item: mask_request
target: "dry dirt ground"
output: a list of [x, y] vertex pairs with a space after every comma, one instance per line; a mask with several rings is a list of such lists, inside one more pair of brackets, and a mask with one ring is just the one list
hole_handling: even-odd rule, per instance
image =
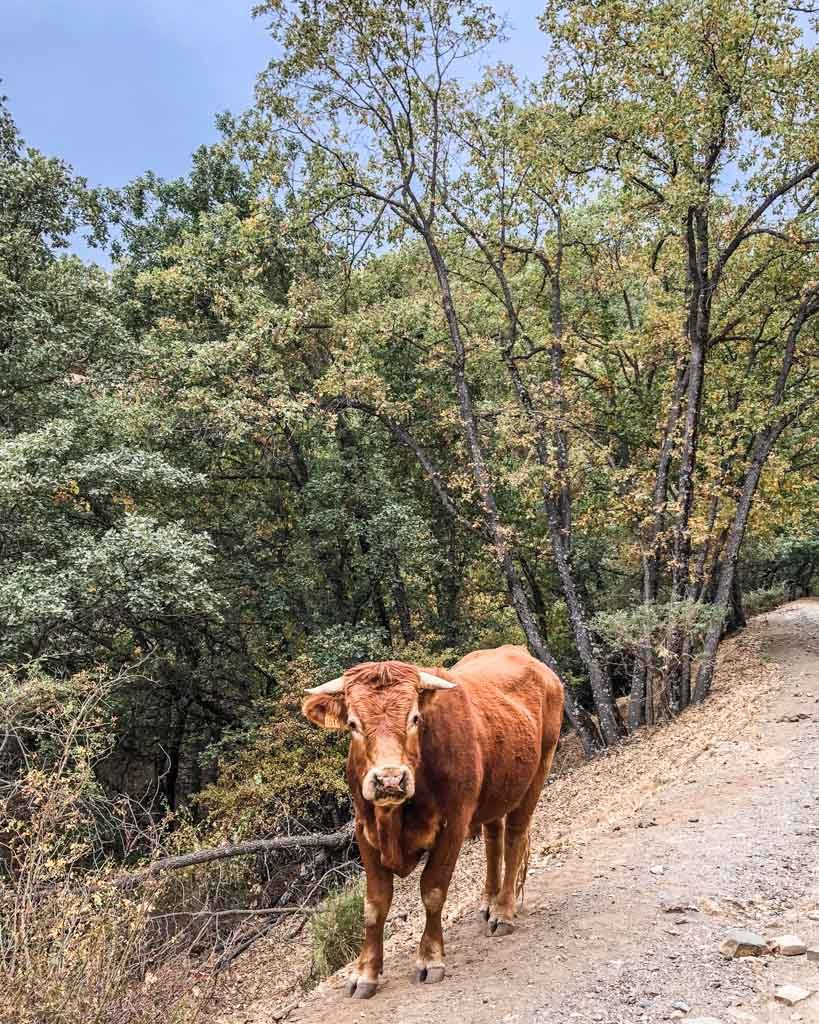
[[411, 1024], [464, 1021], [474, 1024], [622, 1024], [708, 1017], [720, 1022], [819, 1022], [819, 992], [792, 1009], [773, 1002], [773, 989], [789, 981], [819, 991], [819, 962], [772, 956], [725, 961], [717, 949], [729, 927], [750, 927], [767, 937], [795, 932], [811, 944], [819, 941], [819, 601], [806, 598], [754, 619], [748, 629], [723, 644], [714, 691], [705, 706], [690, 709], [671, 725], [648, 732], [610, 756], [564, 769], [546, 785], [534, 822], [530, 874], [515, 934], [501, 938], [484, 937], [475, 912], [482, 879], [483, 853], [480, 841], [465, 846], [450, 892], [445, 933], [447, 977], [438, 985], [413, 985], [414, 951], [423, 923], [416, 873], [398, 887], [390, 917], [384, 976], [377, 995], [366, 1003], [343, 995], [344, 970], [308, 995], [294, 995], [293, 985], [310, 963], [306, 935], [287, 941], [284, 929], [239, 962], [209, 1020], [223, 1024], [260, 1024], [283, 1019], [301, 1024]]

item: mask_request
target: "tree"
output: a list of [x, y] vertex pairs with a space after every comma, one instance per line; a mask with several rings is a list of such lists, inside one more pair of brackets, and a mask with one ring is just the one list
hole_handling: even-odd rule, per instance
[[[365, 239], [384, 231], [412, 232], [421, 240], [435, 276], [444, 324], [452, 351], [451, 372], [465, 449], [491, 544], [521, 626], [535, 654], [555, 669], [556, 661], [544, 642], [521, 581], [487, 461], [467, 367], [468, 355], [461, 316], [456, 304], [447, 249], [447, 222], [442, 220], [449, 163], [455, 159], [450, 121], [458, 106], [453, 82], [458, 68], [497, 37], [497, 23], [491, 8], [470, 2], [448, 4], [432, 1], [428, 3], [387, 3], [327, 4], [305, 8], [271, 3], [260, 9], [275, 16], [275, 30], [286, 52], [282, 59], [272, 62], [259, 89], [259, 104], [284, 120], [304, 141], [312, 166], [320, 168], [331, 210], [342, 204], [357, 211]], [[590, 727], [569, 690], [566, 711], [588, 748], [595, 744]], [[600, 690], [601, 726], [608, 741], [616, 740], [617, 732], [600, 677], [593, 677], [591, 684]]]
[[[649, 228], [651, 273], [661, 274], [669, 291], [679, 297], [680, 336], [654, 480], [651, 517], [645, 539], [643, 600], [657, 601], [662, 557], [666, 559], [672, 601], [697, 591], [691, 535], [708, 366], [744, 325], [743, 307], [795, 262], [805, 274], [816, 243], [816, 52], [802, 43], [794, 11], [778, 4], [762, 8], [742, 2], [701, 3], [693, 6], [664, 1], [649, 5], [549, 3], [541, 23], [550, 38], [559, 98], [572, 109], [575, 132], [589, 143], [586, 162], [619, 179], [623, 191], [624, 215]], [[715, 601], [726, 608], [737, 555], [760, 472], [786, 421], [770, 422], [764, 403], [754, 411], [758, 428], [744, 457], [745, 469]], [[766, 405], [777, 408], [784, 397], [793, 345], [792, 327], [814, 315], [810, 284], [791, 293], [779, 339], [782, 353], [780, 380]], [[684, 707], [690, 697], [687, 669], [682, 660], [683, 638], [677, 634], [670, 644], [676, 655], [667, 681], [671, 704]], [[708, 692], [718, 636], [717, 627], [709, 640], [696, 691], [699, 700]], [[808, 407], [797, 403], [797, 417]]]

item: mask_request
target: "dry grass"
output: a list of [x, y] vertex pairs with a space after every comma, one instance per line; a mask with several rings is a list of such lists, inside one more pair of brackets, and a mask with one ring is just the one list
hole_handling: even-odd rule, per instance
[[146, 903], [126, 900], [116, 893], [79, 892], [67, 885], [56, 888], [47, 900], [3, 916], [13, 927], [4, 937], [5, 960], [0, 968], [0, 1002], [4, 1024], [177, 1024], [193, 1024], [210, 992], [206, 971], [198, 975], [189, 959], [156, 948], [149, 925], [150, 909]]
[[110, 679], [91, 673], [54, 681], [32, 671], [27, 677], [0, 677], [0, 754], [0, 988], [0, 1017], [9, 1024], [193, 1024], [209, 992], [202, 980], [209, 975], [194, 964], [181, 946], [155, 926], [154, 902], [164, 896], [160, 885], [131, 895], [108, 883], [112, 847], [128, 853], [133, 842], [149, 850], [160, 840], [149, 813], [137, 813], [130, 801], [109, 799], [96, 778], [95, 765], [107, 750], [111, 733], [110, 695], [123, 678]]

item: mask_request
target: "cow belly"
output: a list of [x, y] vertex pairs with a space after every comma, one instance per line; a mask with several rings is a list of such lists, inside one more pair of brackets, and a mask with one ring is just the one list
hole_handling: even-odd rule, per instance
[[498, 694], [497, 700], [493, 702], [492, 714], [486, 722], [483, 747], [483, 784], [473, 820], [475, 826], [501, 817], [516, 807], [523, 799], [530, 787], [541, 762], [543, 745], [540, 709], [530, 710], [523, 701], [511, 698], [505, 694]]
[[497, 771], [487, 780], [487, 784], [472, 820], [472, 827], [476, 829], [484, 823], [494, 821], [504, 816], [520, 804], [527, 793], [533, 780], [537, 764], [519, 764], [516, 771], [511, 770]]

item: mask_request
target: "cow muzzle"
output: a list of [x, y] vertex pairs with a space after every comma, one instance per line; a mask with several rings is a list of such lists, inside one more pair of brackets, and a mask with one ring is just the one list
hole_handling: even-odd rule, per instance
[[379, 805], [392, 805], [399, 804], [412, 797], [414, 792], [414, 777], [410, 768], [402, 765], [396, 766], [379, 766], [370, 770], [365, 777], [362, 788], [362, 793], [365, 799]]

